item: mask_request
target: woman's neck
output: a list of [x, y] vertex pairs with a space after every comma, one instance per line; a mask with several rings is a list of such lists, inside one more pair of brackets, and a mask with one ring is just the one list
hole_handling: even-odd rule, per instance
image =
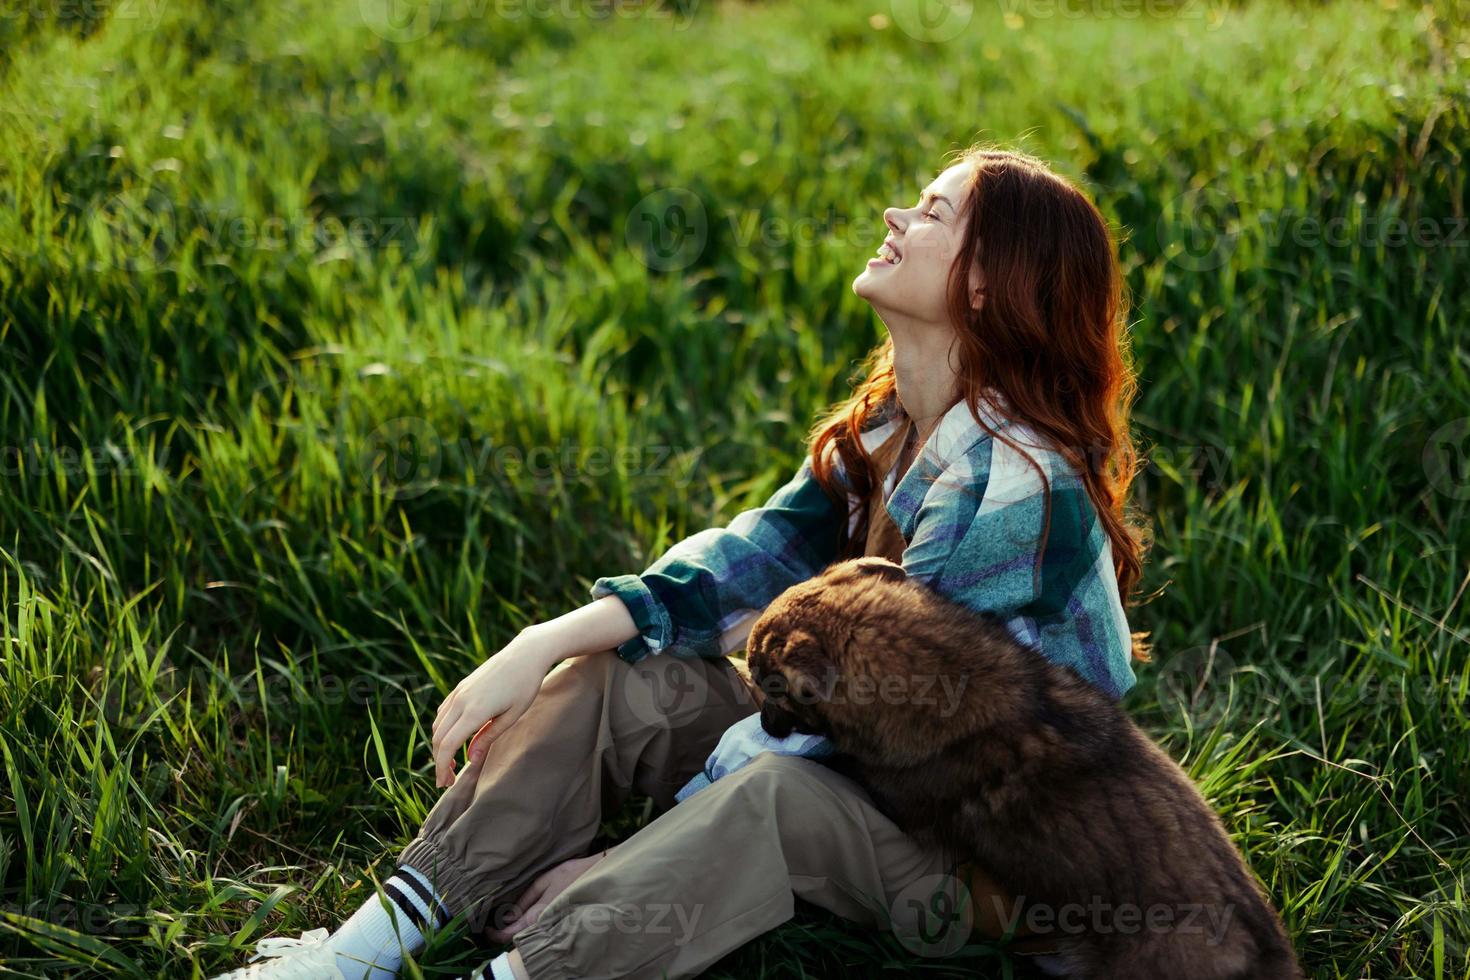
[[949, 362], [953, 336], [927, 332], [921, 335], [894, 339], [894, 369], [898, 400], [905, 413], [918, 425], [921, 434], [927, 433], [960, 397], [959, 375]]

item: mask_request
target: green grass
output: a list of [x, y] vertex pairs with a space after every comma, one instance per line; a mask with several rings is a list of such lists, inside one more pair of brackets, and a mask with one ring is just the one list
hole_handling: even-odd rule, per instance
[[[847, 287], [877, 243], [881, 207], [909, 200], [955, 147], [978, 136], [1022, 144], [1083, 183], [1122, 230], [1142, 391], [1135, 421], [1152, 457], [1136, 497], [1156, 529], [1146, 585], [1162, 594], [1130, 615], [1158, 646], [1125, 705], [1196, 777], [1274, 898], [1313, 977], [1470, 977], [1470, 718], [1470, 468], [1470, 256], [1464, 150], [1470, 143], [1470, 37], [1462, 4], [1187, 5], [1178, 13], [1062, 15], [1077, 5], [978, 2], [966, 31], [937, 43], [904, 32], [913, 3], [682, 4], [667, 17], [510, 17], [488, 3], [429, 4], [437, 19], [383, 26], [371, 2], [0, 4], [0, 562], [0, 753], [0, 973], [18, 976], [203, 976], [235, 963], [261, 936], [335, 924], [359, 903], [436, 800], [426, 731], [443, 694], [523, 627], [583, 603], [593, 577], [639, 569], [680, 538], [764, 500], [798, 464], [803, 429], [845, 386], [882, 327]], [[796, 920], [725, 958], [711, 977], [1007, 973], [1016, 965], [981, 948], [917, 964], [898, 942], [805, 906]], [[419, 959], [423, 975], [453, 976], [475, 953], [451, 935]], [[694, 230], [688, 250], [661, 249], [647, 216]], [[531, 470], [514, 462], [538, 446], [559, 461]], [[624, 833], [648, 817], [636, 804], [610, 823]], [[389, 452], [418, 438], [416, 468]]]

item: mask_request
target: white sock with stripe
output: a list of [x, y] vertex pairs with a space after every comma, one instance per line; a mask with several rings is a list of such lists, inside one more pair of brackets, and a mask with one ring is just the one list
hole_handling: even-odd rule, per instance
[[393, 876], [383, 882], [381, 894], [376, 892], [326, 940], [326, 946], [336, 954], [338, 966], [349, 980], [394, 980], [401, 968], [404, 956], [418, 952], [425, 944], [425, 932], [430, 928], [440, 928], [451, 919], [448, 912], [427, 878], [415, 869], [401, 865]]
[[509, 952], [498, 954], [490, 963], [490, 975], [493, 980], [515, 980], [509, 961]]

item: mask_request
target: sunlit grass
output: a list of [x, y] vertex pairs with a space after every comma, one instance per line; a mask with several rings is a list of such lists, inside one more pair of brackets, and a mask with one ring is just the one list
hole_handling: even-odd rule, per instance
[[[1085, 184], [1122, 232], [1142, 384], [1136, 428], [1152, 453], [1137, 496], [1157, 535], [1146, 583], [1163, 594], [1131, 615], [1157, 645], [1126, 705], [1198, 779], [1277, 903], [1314, 977], [1470, 977], [1466, 869], [1470, 857], [1469, 474], [1470, 231], [1464, 221], [1470, 44], [1458, 4], [1186, 5], [1179, 16], [1048, 16], [1076, 5], [979, 4], [957, 38], [931, 44], [904, 30], [906, 4], [682, 4], [667, 17], [494, 17], [495, 4], [432, 4], [433, 22], [376, 23], [371, 2], [316, 4], [136, 4], [81, 22], [31, 4], [0, 20], [0, 432], [0, 577], [3, 599], [0, 960], [17, 976], [183, 976], [223, 969], [262, 936], [338, 923], [386, 873], [437, 797], [426, 745], [429, 718], [451, 686], [523, 627], [584, 602], [592, 578], [641, 568], [674, 542], [762, 500], [790, 476], [812, 415], [839, 395], [882, 328], [847, 286], [879, 240], [881, 207], [910, 199], [951, 149], [979, 136], [1020, 144]], [[980, 947], [917, 964], [901, 944], [805, 906], [795, 921], [726, 958], [712, 977], [877, 975], [886, 969], [1003, 976], [1017, 964]], [[412, 968], [449, 977], [480, 957], [449, 935]], [[626, 833], [650, 816], [635, 804], [608, 827]]]

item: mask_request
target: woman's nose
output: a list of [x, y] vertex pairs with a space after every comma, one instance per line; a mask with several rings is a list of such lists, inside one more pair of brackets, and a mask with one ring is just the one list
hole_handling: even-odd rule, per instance
[[890, 207], [885, 209], [883, 213], [883, 218], [887, 227], [897, 234], [901, 234], [902, 230], [901, 220], [903, 213], [901, 209], [894, 208]]

